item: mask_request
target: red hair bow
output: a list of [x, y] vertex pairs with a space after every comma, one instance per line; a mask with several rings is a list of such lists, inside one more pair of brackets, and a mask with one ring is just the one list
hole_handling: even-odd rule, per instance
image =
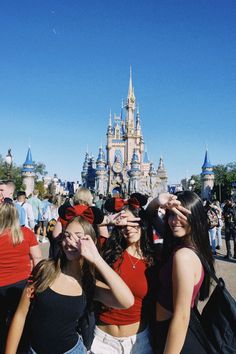
[[92, 210], [90, 207], [83, 205], [75, 205], [75, 206], [67, 208], [66, 210], [65, 217], [67, 221], [69, 221], [75, 217], [78, 216], [80, 216], [91, 224], [95, 223], [94, 222], [94, 215]]
[[121, 198], [113, 198], [115, 199], [114, 208], [116, 212], [118, 212], [122, 210], [125, 205], [128, 205], [132, 207], [133, 208], [140, 208], [140, 204], [138, 200], [134, 197], [129, 198], [131, 199], [125, 200]]

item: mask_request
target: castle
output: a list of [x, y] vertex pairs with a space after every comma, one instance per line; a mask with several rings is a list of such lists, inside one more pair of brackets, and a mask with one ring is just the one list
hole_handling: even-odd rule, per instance
[[153, 163], [149, 160], [147, 152], [145, 148], [144, 140], [141, 128], [140, 114], [136, 104], [136, 100], [132, 80], [132, 73], [130, 69], [130, 75], [128, 93], [126, 104], [122, 107], [120, 116], [114, 115], [113, 120], [110, 112], [106, 136], [107, 136], [106, 151], [106, 155], [101, 145], [96, 160], [86, 152], [81, 175], [82, 179], [82, 185], [95, 191], [96, 193], [105, 195], [118, 193], [124, 197], [134, 192], [138, 192], [152, 196], [156, 196], [159, 192], [167, 191], [167, 173], [161, 156], [158, 168], [154, 168]]

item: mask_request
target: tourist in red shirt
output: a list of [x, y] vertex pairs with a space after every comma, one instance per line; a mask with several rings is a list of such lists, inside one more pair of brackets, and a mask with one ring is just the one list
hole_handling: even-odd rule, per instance
[[[97, 325], [95, 329], [95, 337], [91, 348], [91, 352], [97, 354], [123, 353], [126, 354], [131, 353], [148, 354], [152, 353], [148, 327], [149, 318], [149, 299], [151, 284], [150, 277], [152, 266], [154, 262], [153, 242], [152, 237], [148, 238], [147, 227], [145, 220], [145, 212], [141, 206], [146, 204], [147, 198], [137, 193], [128, 200], [126, 202], [119, 198], [112, 198], [105, 203], [105, 208], [109, 211], [118, 212], [126, 203], [125, 211], [126, 219], [130, 225], [130, 220], [136, 220], [140, 216], [140, 221], [137, 226], [115, 226], [112, 231], [110, 237], [105, 241], [103, 252], [103, 256], [106, 262], [116, 271], [129, 287], [133, 294], [135, 300], [134, 305], [127, 309], [122, 310], [111, 307], [101, 308]], [[124, 223], [124, 217], [122, 223]]]
[[17, 210], [13, 202], [10, 198], [5, 198], [0, 205], [0, 286], [0, 353], [4, 353], [4, 342], [6, 338], [7, 330], [7, 324], [13, 315], [16, 309], [22, 292], [26, 284], [31, 271], [31, 257], [34, 265], [41, 260], [41, 252], [36, 238], [33, 232], [29, 229], [25, 227], [20, 227], [19, 219]]

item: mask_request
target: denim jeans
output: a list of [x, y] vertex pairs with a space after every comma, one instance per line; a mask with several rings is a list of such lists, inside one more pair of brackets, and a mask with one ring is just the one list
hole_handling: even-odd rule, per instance
[[[79, 335], [78, 341], [74, 347], [67, 351], [62, 354], [86, 354], [87, 352], [87, 351], [80, 336]], [[28, 352], [28, 354], [38, 354], [32, 349], [34, 348], [30, 348]]]
[[216, 227], [215, 227], [211, 229], [209, 229], [210, 242], [212, 249], [213, 254], [217, 253], [216, 252]]

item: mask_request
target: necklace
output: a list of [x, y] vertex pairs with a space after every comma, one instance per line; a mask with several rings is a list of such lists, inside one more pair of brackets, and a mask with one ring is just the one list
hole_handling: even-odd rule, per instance
[[138, 260], [134, 263], [133, 262], [128, 252], [127, 252], [129, 259], [132, 265], [132, 268], [135, 269], [136, 268], [136, 264], [140, 261], [140, 259], [136, 259]]

